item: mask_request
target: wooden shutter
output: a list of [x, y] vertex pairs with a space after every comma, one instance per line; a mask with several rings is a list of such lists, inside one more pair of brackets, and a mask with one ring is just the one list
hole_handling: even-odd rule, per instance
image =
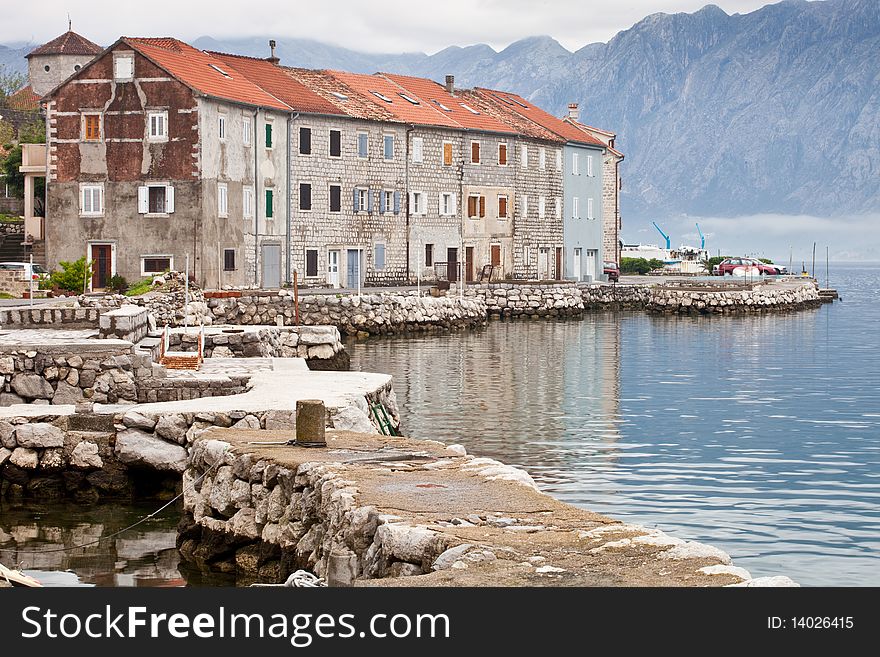
[[272, 148], [272, 124], [266, 122], [265, 129], [265, 144], [267, 148]]
[[311, 128], [301, 127], [299, 132], [300, 132], [300, 146], [299, 150], [300, 154], [309, 155], [311, 154]]
[[173, 213], [175, 210], [174, 186], [166, 186], [165, 189], [166, 213]]
[[499, 196], [499, 217], [506, 218], [507, 216], [507, 198], [504, 196]]
[[471, 155], [472, 159], [472, 163], [480, 163], [480, 142], [471, 142], [471, 148], [472, 152]]
[[399, 214], [400, 210], [400, 191], [394, 191], [394, 200], [393, 198], [394, 206], [394, 214]]
[[499, 165], [507, 165], [507, 144], [499, 144]]
[[138, 186], [138, 213], [143, 214], [147, 214], [149, 209], [149, 191], [147, 186]]
[[274, 215], [273, 190], [265, 190], [265, 218], [272, 218]]
[[451, 166], [453, 158], [452, 155], [452, 143], [444, 143], [443, 148], [443, 164], [446, 166]]
[[306, 250], [306, 276], [311, 277], [317, 276], [318, 272], [318, 250]]
[[475, 217], [477, 214], [476, 206], [477, 208], [477, 198], [473, 196], [469, 196], [468, 199], [467, 209], [468, 217]]
[[485, 207], [486, 205], [485, 200], [486, 200], [484, 196], [480, 196], [479, 199], [479, 214], [480, 218], [485, 217]]

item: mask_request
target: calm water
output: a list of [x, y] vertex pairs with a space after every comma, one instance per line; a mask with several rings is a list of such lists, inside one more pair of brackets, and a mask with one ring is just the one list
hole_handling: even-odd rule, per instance
[[353, 368], [393, 373], [405, 431], [410, 435], [464, 444], [471, 452], [525, 467], [546, 491], [573, 504], [719, 546], [755, 575], [787, 574], [804, 585], [880, 585], [880, 291], [880, 267], [840, 266], [833, 268], [832, 282], [844, 300], [820, 309], [791, 314], [736, 318], [668, 318], [635, 313], [591, 315], [582, 320], [494, 322], [485, 331], [400, 339], [375, 339], [350, 344]]

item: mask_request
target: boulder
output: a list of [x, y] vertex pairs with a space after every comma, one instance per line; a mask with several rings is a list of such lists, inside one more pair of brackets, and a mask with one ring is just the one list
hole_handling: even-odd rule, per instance
[[187, 464], [187, 454], [186, 449], [178, 445], [172, 444], [138, 429], [128, 429], [117, 434], [115, 450], [116, 455], [122, 462], [127, 464], [147, 467], [156, 470], [182, 473], [185, 469]]
[[20, 396], [13, 393], [2, 392], [0, 395], [0, 407], [12, 406], [13, 405], [25, 403], [25, 400]]
[[9, 421], [0, 421], [0, 445], [9, 449], [14, 449], [16, 445], [15, 436], [14, 438], [15, 427]]
[[39, 460], [38, 454], [36, 450], [21, 447], [17, 447], [12, 453], [9, 462], [23, 469], [29, 469], [33, 470], [37, 467]]
[[52, 398], [52, 403], [56, 405], [67, 404], [75, 404], [83, 399], [83, 392], [81, 388], [71, 385], [65, 381], [59, 381], [55, 392]]
[[32, 423], [19, 425], [16, 430], [16, 440], [18, 445], [25, 448], [38, 449], [55, 448], [64, 446], [64, 433], [57, 427], [47, 423]]
[[147, 431], [153, 431], [157, 424], [156, 419], [145, 416], [135, 411], [129, 411], [122, 417], [122, 422], [126, 427], [140, 429]]
[[5, 447], [0, 447], [0, 467], [9, 459], [12, 454], [12, 450]]
[[16, 394], [24, 398], [37, 399], [49, 399], [53, 396], [54, 391], [50, 383], [38, 374], [26, 373], [14, 375], [11, 385]]
[[155, 433], [164, 439], [182, 444], [185, 442], [185, 438], [189, 425], [186, 418], [180, 414], [169, 414], [161, 416], [155, 426]]
[[72, 451], [70, 457], [70, 464], [74, 467], [83, 469], [98, 468], [103, 468], [103, 462], [99, 454], [99, 447], [94, 443], [86, 441], [79, 443]]

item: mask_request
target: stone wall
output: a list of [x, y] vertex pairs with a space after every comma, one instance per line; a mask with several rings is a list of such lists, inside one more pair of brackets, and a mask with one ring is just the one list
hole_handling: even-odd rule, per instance
[[0, 310], [0, 325], [7, 329], [16, 328], [49, 328], [62, 329], [98, 328], [100, 308], [48, 308], [37, 306], [33, 308], [24, 308], [4, 309]]
[[[353, 295], [301, 295], [299, 302], [300, 323], [304, 325], [335, 325], [345, 334], [383, 334], [399, 332], [470, 327], [482, 324], [487, 316], [485, 304], [482, 299], [465, 297], [462, 301], [456, 296], [437, 297], [419, 296], [416, 292], [399, 293], [364, 294], [360, 298]], [[247, 291], [237, 297], [211, 298], [208, 304], [214, 323], [233, 324], [256, 324], [273, 323], [280, 314], [287, 325], [294, 321], [294, 299], [292, 291], [275, 291]]]
[[531, 283], [516, 284], [506, 283], [468, 285], [465, 289], [465, 299], [476, 299], [485, 303], [487, 314], [506, 317], [531, 316], [563, 316], [580, 314], [583, 310], [583, 302], [579, 288], [573, 283], [559, 283], [553, 284]]
[[651, 285], [602, 285], [594, 284], [580, 287], [584, 308], [588, 310], [644, 310], [650, 294]]
[[147, 309], [136, 305], [124, 305], [119, 308], [101, 313], [99, 320], [99, 336], [104, 339], [113, 338], [128, 341], [134, 343], [138, 342], [146, 336], [149, 330], [148, 313]]
[[821, 304], [817, 287], [810, 285], [777, 287], [771, 284], [756, 284], [742, 289], [722, 290], [691, 285], [673, 286], [669, 285], [659, 286], [650, 289], [645, 309], [651, 312], [671, 314], [735, 314], [774, 311], [813, 307]]
[[[0, 270], [0, 291], [18, 297], [22, 297], [23, 293], [31, 291], [31, 282], [23, 276], [24, 272], [16, 270]], [[36, 283], [33, 286], [35, 291], [38, 287]]]

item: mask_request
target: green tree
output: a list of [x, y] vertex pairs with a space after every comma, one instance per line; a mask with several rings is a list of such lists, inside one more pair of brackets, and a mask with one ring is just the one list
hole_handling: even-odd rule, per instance
[[[18, 197], [22, 197], [24, 193], [24, 176], [19, 169], [22, 164], [22, 143], [45, 143], [45, 122], [38, 114], [33, 121], [21, 126], [19, 133], [19, 143], [5, 145], [8, 154], [4, 160], [0, 161], [0, 172], [5, 176], [4, 180], [8, 187], [11, 194]], [[43, 216], [43, 200], [45, 196], [45, 178], [37, 177], [34, 184], [35, 212], [38, 216]]]
[[27, 79], [24, 75], [16, 71], [10, 70], [0, 64], [0, 107], [5, 106], [6, 98], [25, 86]]
[[93, 274], [92, 261], [87, 262], [85, 256], [73, 262], [63, 261], [59, 263], [61, 267], [61, 271], [53, 271], [50, 275], [50, 282], [53, 287], [77, 293], [81, 293], [85, 290], [87, 285]]

